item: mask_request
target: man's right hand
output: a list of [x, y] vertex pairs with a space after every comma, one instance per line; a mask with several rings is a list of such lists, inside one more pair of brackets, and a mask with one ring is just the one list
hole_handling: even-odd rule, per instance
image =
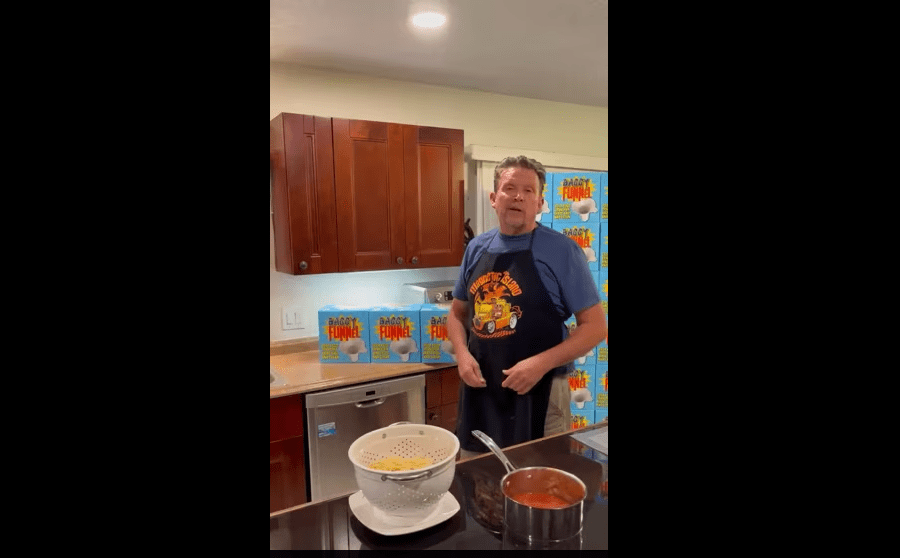
[[449, 338], [453, 345], [456, 352], [456, 359], [460, 378], [467, 385], [474, 388], [486, 387], [486, 382], [482, 376], [479, 364], [468, 350], [465, 323], [467, 319], [467, 305], [465, 301], [455, 297], [452, 302], [447, 321], [447, 327]]
[[486, 386], [486, 382], [482, 376], [478, 362], [474, 358], [466, 348], [457, 355], [457, 362], [460, 379], [467, 385], [474, 388], [481, 388]]

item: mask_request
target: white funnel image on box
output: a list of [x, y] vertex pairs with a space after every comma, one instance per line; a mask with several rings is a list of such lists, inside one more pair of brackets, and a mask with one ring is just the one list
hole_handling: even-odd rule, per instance
[[590, 213], [597, 213], [598, 211], [596, 204], [593, 198], [585, 198], [581, 200], [573, 202], [571, 205], [572, 212], [580, 215], [582, 221], [587, 221]]
[[352, 338], [340, 343], [338, 347], [339, 351], [349, 356], [352, 362], [358, 362], [359, 354], [367, 352], [364, 341], [360, 338]]
[[586, 257], [588, 262], [597, 262], [596, 253], [593, 248], [587, 247], [582, 247], [583, 251]]
[[452, 357], [454, 362], [456, 362], [455, 350], [451, 341], [449, 340], [444, 340], [441, 344], [441, 351], [447, 353]]
[[589, 402], [592, 398], [591, 392], [586, 388], [580, 388], [571, 392], [571, 401], [576, 404], [577, 409], [583, 409], [585, 402]]
[[542, 202], [542, 207], [541, 211], [537, 212], [535, 216], [535, 220], [539, 222], [541, 221], [541, 218], [542, 214], [548, 214], [551, 212], [548, 203], [544, 202], [543, 204]]
[[594, 353], [593, 349], [591, 349], [584, 355], [576, 359], [576, 363], [581, 365], [585, 364], [587, 357], [592, 356]]
[[390, 350], [400, 356], [401, 361], [405, 362], [409, 360], [409, 353], [418, 352], [416, 342], [411, 338], [408, 337], [390, 342]]

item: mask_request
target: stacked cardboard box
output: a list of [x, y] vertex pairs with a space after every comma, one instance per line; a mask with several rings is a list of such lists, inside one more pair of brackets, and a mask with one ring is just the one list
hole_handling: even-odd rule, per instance
[[450, 305], [422, 304], [387, 304], [362, 307], [356, 306], [327, 305], [319, 310], [319, 345], [320, 363], [430, 363], [455, 363], [455, 353], [446, 333], [446, 320]]
[[421, 362], [426, 363], [455, 363], [455, 352], [447, 333], [447, 318], [450, 308], [450, 304], [422, 304], [420, 308], [420, 316], [422, 349]]
[[542, 210], [536, 214], [535, 220], [545, 226], [550, 227], [553, 219], [552, 210], [552, 195], [551, 190], [553, 173], [546, 173], [545, 180], [542, 192], [543, 199]]
[[422, 362], [421, 339], [420, 303], [410, 305], [383, 305], [375, 306], [369, 309], [369, 337], [371, 349], [371, 363], [379, 363]]
[[[605, 346], [606, 340], [574, 360], [569, 375], [571, 429], [576, 429], [598, 422], [608, 415], [608, 351]], [[574, 315], [565, 322], [571, 331], [576, 325]]]
[[318, 310], [318, 325], [320, 362], [327, 363], [371, 363], [371, 356], [369, 336], [369, 309], [365, 307], [340, 305], [328, 305]]
[[[594, 173], [553, 173], [549, 181], [552, 185], [552, 228], [570, 237], [583, 249], [599, 293], [602, 307], [608, 319], [608, 172]], [[583, 356], [576, 359], [569, 377], [571, 401], [572, 429], [578, 428], [601, 421], [608, 416], [608, 337]], [[576, 323], [573, 315], [566, 323], [570, 330]]]

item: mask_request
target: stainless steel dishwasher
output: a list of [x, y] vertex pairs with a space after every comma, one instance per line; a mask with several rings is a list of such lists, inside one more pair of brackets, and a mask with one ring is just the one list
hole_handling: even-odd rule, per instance
[[363, 434], [399, 421], [407, 421], [420, 424], [425, 424], [425, 375], [417, 375], [320, 392], [306, 395], [307, 431], [307, 450], [309, 469], [311, 502], [358, 490], [353, 468], [348, 456], [349, 446]]

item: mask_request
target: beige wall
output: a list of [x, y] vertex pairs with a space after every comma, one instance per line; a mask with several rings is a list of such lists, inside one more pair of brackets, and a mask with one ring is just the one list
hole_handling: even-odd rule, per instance
[[270, 67], [270, 119], [283, 111], [329, 117], [353, 118], [463, 129], [466, 145], [474, 144], [608, 158], [608, 109], [537, 100], [362, 76], [299, 68], [273, 63]]
[[[497, 146], [530, 151], [608, 158], [608, 109], [530, 99], [334, 72], [308, 69], [273, 63], [270, 67], [270, 119], [284, 112], [330, 117], [352, 118], [463, 129], [465, 145]], [[401, 283], [436, 280], [455, 276], [453, 268], [430, 270], [341, 274], [337, 277], [295, 277], [275, 272], [270, 216], [270, 340], [282, 340], [315, 335], [315, 331], [281, 330], [281, 308], [297, 304], [304, 308], [309, 322], [315, 322], [317, 309], [325, 304], [345, 302], [365, 302], [367, 293], [377, 293], [380, 302], [386, 303]], [[467, 196], [476, 190], [466, 163]]]

